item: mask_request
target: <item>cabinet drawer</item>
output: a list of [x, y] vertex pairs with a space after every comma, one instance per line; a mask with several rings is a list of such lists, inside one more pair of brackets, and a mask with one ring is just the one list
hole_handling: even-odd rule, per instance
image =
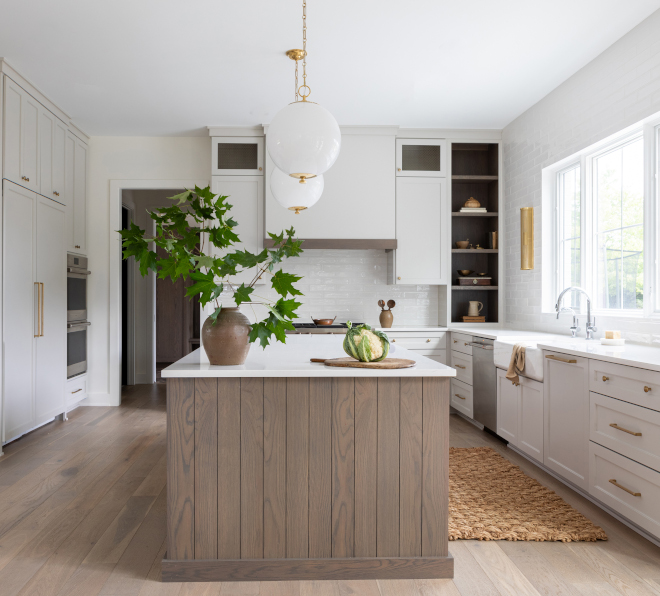
[[592, 496], [610, 507], [656, 537], [660, 537], [660, 479], [659, 473], [592, 442], [589, 448], [590, 463], [589, 470], [589, 491]]
[[445, 365], [447, 364], [446, 350], [425, 350], [412, 350], [413, 354], [424, 356], [430, 359]]
[[446, 332], [439, 332], [441, 333], [427, 334], [405, 335], [387, 334], [391, 342], [399, 346], [409, 349], [430, 349], [434, 350], [446, 348]]
[[452, 350], [451, 355], [451, 366], [456, 369], [457, 374], [455, 378], [469, 385], [473, 385], [473, 360], [472, 356], [456, 351]]
[[589, 369], [589, 387], [591, 391], [612, 397], [660, 412], [660, 373], [629, 366], [609, 363], [596, 360], [590, 360]]
[[472, 336], [453, 332], [452, 331], [450, 343], [450, 349], [461, 352], [465, 354], [472, 355], [472, 347], [469, 345], [473, 340]]
[[468, 417], [473, 418], [473, 394], [472, 387], [453, 378], [451, 388], [451, 397], [450, 402], [451, 406]]
[[590, 397], [590, 440], [600, 444], [633, 460], [660, 472], [660, 413], [622, 401], [591, 392]]
[[73, 378], [67, 381], [65, 389], [66, 393], [65, 400], [67, 406], [74, 405], [87, 397], [86, 382], [86, 376], [82, 376]]

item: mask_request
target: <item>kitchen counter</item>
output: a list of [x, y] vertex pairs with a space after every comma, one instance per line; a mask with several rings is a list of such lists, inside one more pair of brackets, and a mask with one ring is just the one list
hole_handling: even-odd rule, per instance
[[537, 345], [538, 349], [560, 352], [566, 354], [646, 369], [660, 372], [660, 348], [656, 347], [633, 344], [625, 344], [621, 346], [612, 346], [602, 345], [599, 340], [587, 341], [583, 338], [567, 339], [560, 341], [548, 341], [540, 340]]
[[453, 559], [448, 551], [449, 429], [450, 382], [456, 370], [400, 347], [395, 355], [416, 361], [414, 368], [395, 370], [334, 368], [308, 362], [311, 357], [344, 357], [341, 335], [291, 335], [285, 345], [278, 343], [263, 350], [253, 345], [243, 366], [211, 366], [200, 349], [162, 371], [167, 383], [167, 558], [162, 563], [162, 581], [246, 581], [453, 578]]
[[[513, 339], [528, 340], [533, 339], [556, 338], [558, 334], [553, 334], [545, 332], [528, 331], [512, 329], [500, 329], [475, 326], [476, 327], [449, 327], [450, 331], [463, 334], [481, 337], [489, 339]], [[571, 339], [568, 335], [566, 339]]]
[[378, 370], [358, 368], [346, 368], [328, 367], [320, 363], [311, 363], [309, 358], [339, 358], [347, 356], [342, 347], [344, 337], [330, 334], [320, 334], [311, 336], [297, 335], [287, 336], [286, 344], [276, 343], [263, 350], [260, 346], [252, 345], [245, 365], [234, 366], [212, 366], [201, 347], [182, 359], [162, 370], [162, 378], [238, 377], [452, 377], [456, 374], [454, 369], [434, 361], [404, 348], [397, 346], [391, 357], [412, 359], [416, 362], [416, 367], [393, 370]]

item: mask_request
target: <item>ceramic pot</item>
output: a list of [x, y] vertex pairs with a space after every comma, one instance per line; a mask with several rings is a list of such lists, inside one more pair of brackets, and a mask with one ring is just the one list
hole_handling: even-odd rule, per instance
[[201, 332], [201, 340], [211, 365], [240, 365], [245, 363], [250, 347], [248, 339], [251, 328], [248, 318], [240, 312], [239, 307], [223, 307], [215, 323], [209, 316], [204, 323]]
[[391, 310], [382, 310], [379, 316], [379, 320], [381, 328], [391, 328], [393, 323], [393, 315]]
[[479, 316], [479, 314], [483, 308], [483, 304], [481, 302], [477, 301], [469, 301], [468, 317], [469, 316]]

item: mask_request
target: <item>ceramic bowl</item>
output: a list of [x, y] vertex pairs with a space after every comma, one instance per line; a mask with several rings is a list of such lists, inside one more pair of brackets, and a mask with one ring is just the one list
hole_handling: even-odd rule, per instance
[[488, 274], [484, 272], [477, 272], [476, 275], [481, 276], [485, 276]]
[[464, 240], [466, 241], [457, 241], [456, 243], [456, 247], [459, 249], [467, 249], [469, 245], [469, 240]]
[[464, 269], [465, 270], [457, 270], [458, 274], [461, 276], [467, 276], [474, 272], [473, 271]]

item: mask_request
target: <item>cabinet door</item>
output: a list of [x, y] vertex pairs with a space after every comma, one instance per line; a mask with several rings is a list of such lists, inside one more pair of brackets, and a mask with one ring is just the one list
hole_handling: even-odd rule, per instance
[[400, 284], [422, 284], [443, 285], [447, 283], [447, 263], [446, 244], [448, 215], [446, 205], [447, 197], [445, 180], [436, 178], [409, 178], [401, 177], [396, 179], [396, 224], [397, 246], [395, 253], [394, 282]]
[[49, 198], [52, 196], [53, 184], [52, 176], [53, 172], [53, 147], [55, 128], [55, 116], [47, 110], [40, 106], [39, 113], [39, 124], [38, 128], [39, 140], [39, 190], [40, 194]]
[[553, 471], [582, 489], [588, 490], [589, 395], [588, 390], [588, 359], [544, 351], [544, 464]]
[[396, 176], [446, 177], [446, 144], [444, 140], [434, 139], [396, 139]]
[[514, 385], [510, 380], [506, 378], [506, 371], [498, 368], [497, 371], [497, 434], [515, 446], [519, 446], [519, 412], [520, 404], [521, 386]]
[[[234, 229], [241, 242], [224, 252], [233, 252], [237, 250], [246, 250], [255, 254], [262, 251], [264, 234], [263, 223], [263, 176], [212, 176], [212, 192], [229, 196], [229, 203], [233, 206], [230, 212], [231, 217], [239, 223]], [[237, 284], [248, 283], [253, 279], [256, 269], [251, 269], [234, 277], [231, 281]]]
[[39, 113], [42, 108], [39, 103], [20, 87], [5, 76], [5, 166], [4, 177], [36, 192], [39, 192], [38, 152], [39, 144], [38, 132], [39, 126]]
[[543, 407], [543, 383], [521, 376], [519, 416], [519, 433], [517, 447], [522, 451], [539, 462], [543, 462], [543, 442], [544, 430]]
[[67, 129], [65, 125], [59, 120], [55, 118], [52, 149], [52, 178], [51, 195], [43, 194], [48, 197], [62, 204], [66, 204], [65, 179], [65, 148]]
[[34, 336], [37, 332], [36, 323], [37, 315], [37, 287], [34, 282], [36, 263], [34, 248], [35, 244], [36, 194], [10, 182], [3, 181], [3, 297], [4, 365], [4, 407], [5, 441], [12, 440], [34, 427]]
[[78, 253], [86, 254], [86, 209], [87, 187], [87, 145], [75, 137], [74, 168], [73, 201], [73, 235], [74, 251]]
[[66, 206], [66, 238], [67, 252], [80, 252], [75, 248], [74, 233], [74, 198], [75, 176], [75, 154], [76, 138], [68, 131], [65, 137], [64, 156], [64, 203]]
[[66, 372], [67, 363], [66, 358], [67, 291], [66, 274], [65, 209], [63, 205], [49, 199], [38, 197], [36, 224], [36, 281], [42, 285], [41, 307], [42, 327], [40, 336], [35, 339], [36, 354], [35, 424], [41, 424], [64, 411]]
[[264, 137], [212, 137], [212, 175], [264, 175]]

